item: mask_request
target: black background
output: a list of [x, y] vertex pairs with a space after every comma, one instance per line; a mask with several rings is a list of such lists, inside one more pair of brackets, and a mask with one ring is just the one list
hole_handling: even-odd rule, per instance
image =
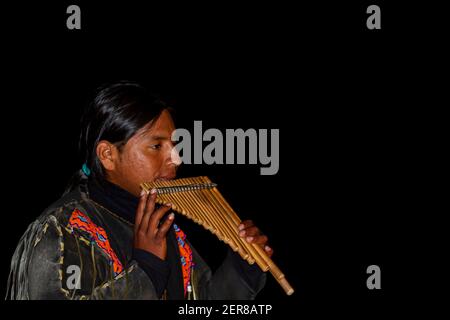
[[[405, 103], [405, 92], [413, 72], [407, 42], [421, 31], [405, 22], [409, 7], [375, 1], [382, 9], [382, 30], [367, 30], [365, 9], [372, 2], [349, 3], [342, 1], [289, 4], [234, 3], [144, 4], [140, 2], [61, 1], [53, 4], [43, 2], [9, 5], [3, 9], [3, 91], [3, 152], [4, 184], [8, 185], [7, 202], [12, 204], [3, 214], [1, 283], [6, 284], [10, 258], [25, 227], [63, 192], [67, 180], [81, 164], [77, 156], [78, 123], [81, 110], [96, 87], [104, 82], [125, 79], [141, 81], [158, 93], [176, 109], [179, 127], [192, 128], [193, 120], [203, 120], [203, 128], [280, 128], [280, 170], [275, 176], [260, 176], [258, 165], [183, 166], [180, 170], [180, 176], [207, 175], [220, 186], [222, 192], [242, 218], [252, 218], [268, 236], [275, 250], [274, 260], [297, 290], [293, 296], [287, 298], [272, 277], [258, 297], [259, 301], [278, 303], [288, 310], [323, 312], [354, 311], [361, 316], [385, 309], [398, 290], [402, 279], [398, 262], [408, 248], [399, 235], [404, 226], [402, 204], [405, 200], [410, 168], [405, 153], [410, 141], [408, 120], [410, 111]], [[192, 242], [214, 268], [219, 264], [225, 251], [222, 243], [192, 223], [180, 221]], [[70, 3], [81, 6], [82, 30], [67, 30], [65, 10]], [[382, 290], [368, 290], [366, 268], [372, 264], [380, 265], [382, 273]]]

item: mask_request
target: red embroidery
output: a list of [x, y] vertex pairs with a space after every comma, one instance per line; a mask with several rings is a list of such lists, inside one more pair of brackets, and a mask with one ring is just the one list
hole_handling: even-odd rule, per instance
[[110, 263], [112, 263], [115, 275], [119, 274], [123, 269], [122, 265], [116, 254], [112, 248], [109, 242], [108, 237], [104, 229], [98, 226], [92, 222], [90, 218], [79, 210], [75, 209], [72, 214], [69, 220], [69, 226], [85, 231], [90, 235], [92, 241], [94, 241], [107, 255], [110, 259]]
[[173, 226], [175, 231], [179, 249], [182, 267], [183, 278], [184, 288], [184, 293], [186, 296], [188, 284], [190, 286], [190, 279], [193, 266], [194, 266], [192, 256], [192, 250], [189, 245], [186, 241], [186, 236], [184, 232], [175, 224]]

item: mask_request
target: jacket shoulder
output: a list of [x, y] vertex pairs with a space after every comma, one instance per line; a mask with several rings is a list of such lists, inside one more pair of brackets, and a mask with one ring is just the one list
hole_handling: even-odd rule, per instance
[[73, 213], [77, 211], [84, 212], [91, 211], [85, 209], [89, 206], [85, 197], [79, 190], [75, 190], [63, 196], [54, 202], [46, 208], [43, 212], [37, 219], [38, 221], [42, 222], [47, 220], [51, 217], [57, 221], [61, 225], [67, 225]]

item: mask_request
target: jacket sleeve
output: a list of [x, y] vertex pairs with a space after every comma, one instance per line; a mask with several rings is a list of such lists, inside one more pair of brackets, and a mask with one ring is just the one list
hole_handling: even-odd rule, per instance
[[22, 238], [14, 254], [10, 278], [10, 298], [15, 299], [44, 299], [48, 300], [59, 299], [158, 299], [155, 289], [150, 279], [133, 259], [120, 274], [112, 277], [111, 269], [108, 265], [107, 261], [98, 250], [85, 244], [80, 243], [76, 236], [64, 230], [54, 216], [49, 216], [34, 235], [29, 235], [30, 227]]
[[258, 266], [254, 265], [250, 265], [234, 252], [230, 249], [223, 263], [213, 274], [208, 266], [196, 251], [192, 248], [195, 263], [194, 278], [194, 287], [197, 286], [198, 298], [202, 300], [206, 299], [211, 300], [253, 300], [264, 286], [266, 281], [266, 274], [260, 270]]

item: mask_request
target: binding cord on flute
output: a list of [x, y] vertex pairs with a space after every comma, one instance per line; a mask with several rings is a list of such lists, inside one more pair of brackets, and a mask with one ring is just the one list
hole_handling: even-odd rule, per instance
[[185, 178], [167, 181], [161, 181], [150, 183], [144, 183], [140, 186], [147, 192], [154, 188], [157, 193], [156, 203], [163, 204], [171, 203], [173, 210], [183, 215], [206, 228], [227, 244], [235, 251], [239, 253], [242, 258], [251, 264], [256, 263], [265, 272], [269, 271], [287, 294], [291, 295], [294, 291], [282, 272], [261, 247], [257, 244], [249, 243], [240, 237], [238, 227], [241, 222], [241, 220], [217, 189], [217, 184], [210, 181], [208, 177], [198, 177], [194, 178]]

